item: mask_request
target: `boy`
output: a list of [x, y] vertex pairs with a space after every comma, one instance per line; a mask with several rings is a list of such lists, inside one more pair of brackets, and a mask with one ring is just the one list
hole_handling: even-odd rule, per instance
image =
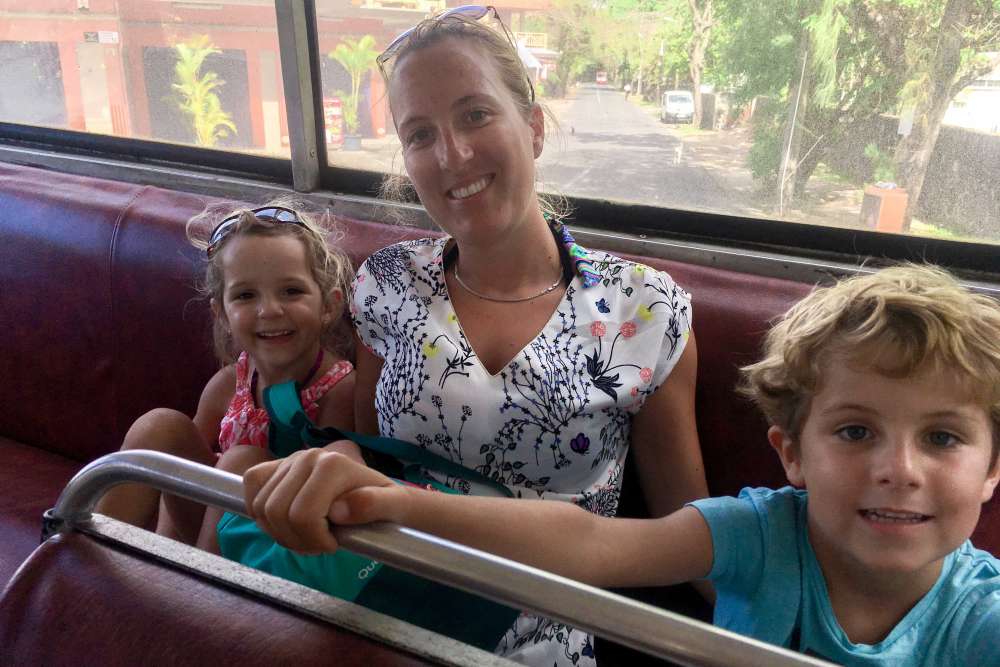
[[[314, 451], [252, 469], [245, 477], [247, 504], [263, 528], [289, 547], [308, 551], [336, 549], [325, 519], [346, 525], [386, 519], [599, 586], [664, 585], [708, 577], [717, 590], [716, 625], [848, 665], [1000, 665], [1000, 561], [967, 541], [1000, 478], [1000, 304], [962, 289], [947, 273], [930, 267], [901, 266], [854, 278], [817, 290], [793, 307], [767, 335], [764, 360], [744, 369], [744, 392], [755, 400], [771, 423], [768, 437], [795, 488], [743, 490], [738, 498], [701, 499], [665, 518], [649, 520], [606, 519], [567, 504], [449, 496], [396, 485], [382, 475], [337, 456]], [[481, 516], [502, 516], [502, 521], [483, 523]]]

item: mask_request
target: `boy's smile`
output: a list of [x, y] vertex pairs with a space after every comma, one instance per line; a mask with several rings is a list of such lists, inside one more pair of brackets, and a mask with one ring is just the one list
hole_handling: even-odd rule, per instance
[[775, 426], [769, 435], [782, 460], [790, 482], [809, 491], [808, 518], [810, 540], [830, 589], [847, 580], [855, 586], [916, 586], [925, 594], [938, 578], [944, 557], [969, 538], [978, 521], [982, 503], [990, 498], [1000, 475], [1000, 465], [989, 470], [993, 436], [990, 416], [948, 373], [926, 372], [908, 378], [892, 378], [836, 357], [825, 365], [822, 381], [813, 397], [797, 443]]

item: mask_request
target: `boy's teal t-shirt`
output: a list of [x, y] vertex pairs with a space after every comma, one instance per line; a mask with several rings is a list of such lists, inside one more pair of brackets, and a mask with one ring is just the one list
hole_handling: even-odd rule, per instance
[[878, 645], [852, 644], [841, 628], [832, 611], [824, 579], [808, 539], [806, 518], [807, 492], [787, 487], [778, 490], [745, 488], [737, 497], [708, 498], [690, 503], [704, 515], [712, 533], [714, 560], [709, 577], [717, 591], [714, 623], [720, 627], [844, 665], [909, 667], [1000, 665], [1000, 560], [966, 542], [946, 557], [938, 582]]

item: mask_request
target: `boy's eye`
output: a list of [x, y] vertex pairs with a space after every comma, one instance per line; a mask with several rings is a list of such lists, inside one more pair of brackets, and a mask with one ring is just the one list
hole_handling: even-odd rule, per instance
[[928, 439], [930, 443], [936, 447], [942, 447], [942, 448], [955, 446], [959, 441], [958, 437], [953, 434], [946, 431], [934, 431], [928, 434]]
[[240, 301], [247, 300], [253, 298], [253, 292], [240, 292], [233, 295], [233, 301]]
[[836, 432], [840, 437], [846, 440], [853, 441], [860, 441], [870, 436], [870, 432], [868, 428], [860, 425], [850, 425], [841, 428]]

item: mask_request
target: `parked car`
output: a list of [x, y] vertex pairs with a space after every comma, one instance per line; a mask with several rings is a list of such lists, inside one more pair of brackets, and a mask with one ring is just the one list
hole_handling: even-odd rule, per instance
[[607, 84], [608, 79], [606, 71], [597, 71], [596, 74], [596, 84], [603, 85]]
[[671, 90], [663, 93], [661, 107], [660, 118], [661, 122], [668, 123], [688, 123], [692, 122], [694, 113], [694, 102], [692, 92], [683, 90]]

